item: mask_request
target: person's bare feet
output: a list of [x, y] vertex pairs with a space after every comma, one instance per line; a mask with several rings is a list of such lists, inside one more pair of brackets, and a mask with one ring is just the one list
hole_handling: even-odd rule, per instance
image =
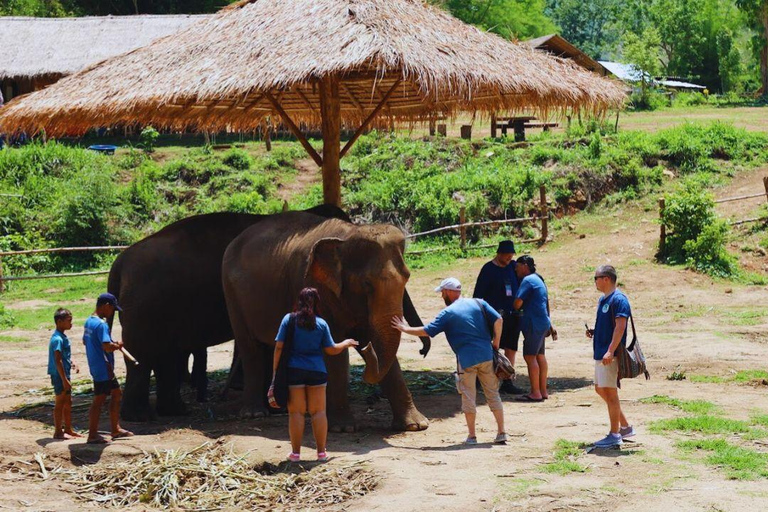
[[117, 432], [113, 432], [111, 435], [113, 440], [121, 438], [134, 436], [135, 435], [131, 432], [127, 430], [120, 428]]
[[87, 441], [87, 444], [108, 444], [112, 442], [100, 435], [98, 435], [94, 437], [89, 437]]
[[53, 439], [60, 440], [71, 439], [63, 432], [58, 432], [54, 434]]
[[65, 435], [71, 436], [69, 437], [71, 438], [79, 438], [83, 437], [82, 435], [72, 430], [67, 430], [69, 431], [65, 431]]

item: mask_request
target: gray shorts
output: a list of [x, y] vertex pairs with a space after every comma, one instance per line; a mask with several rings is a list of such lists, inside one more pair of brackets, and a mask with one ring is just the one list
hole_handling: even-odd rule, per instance
[[523, 352], [524, 356], [545, 355], [545, 339], [548, 332], [524, 332]]

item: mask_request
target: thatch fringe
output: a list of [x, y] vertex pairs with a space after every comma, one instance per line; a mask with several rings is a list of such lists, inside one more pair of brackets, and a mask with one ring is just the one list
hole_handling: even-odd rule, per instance
[[236, 3], [211, 18], [124, 55], [112, 58], [19, 100], [10, 102], [0, 115], [0, 131], [45, 131], [49, 134], [81, 133], [92, 127], [138, 122], [174, 129], [221, 130], [254, 130], [265, 116], [276, 116], [264, 93], [271, 92], [295, 121], [315, 128], [319, 123], [318, 76], [341, 75], [342, 120], [353, 125], [365, 119], [398, 78], [402, 80], [380, 115], [400, 120], [426, 120], [436, 112], [451, 116], [460, 111], [488, 112], [528, 108], [538, 112], [584, 110], [594, 112], [621, 107], [626, 96], [617, 82], [598, 77], [569, 62], [508, 41], [465, 24], [442, 11], [413, 0], [260, 0]]

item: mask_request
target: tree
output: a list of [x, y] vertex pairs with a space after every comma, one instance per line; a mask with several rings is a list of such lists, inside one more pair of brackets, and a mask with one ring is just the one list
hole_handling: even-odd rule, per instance
[[499, 35], [507, 39], [519, 39], [523, 40], [556, 32], [557, 28], [550, 18], [544, 14], [546, 0], [431, 0], [434, 4], [438, 5], [449, 11], [452, 15], [463, 21]]
[[646, 28], [640, 37], [631, 32], [627, 34], [624, 41], [623, 52], [625, 60], [634, 66], [640, 74], [640, 80], [643, 99], [647, 99], [648, 88], [652, 84], [654, 77], [660, 75], [662, 70], [661, 53], [661, 39], [658, 31], [654, 28]]
[[748, 24], [756, 33], [753, 42], [754, 49], [758, 52], [760, 63], [760, 70], [763, 98], [768, 98], [768, 0], [736, 0], [737, 5], [748, 17]]
[[560, 28], [560, 35], [595, 59], [603, 58], [612, 51], [620, 40], [620, 34], [624, 32], [622, 23], [617, 23], [623, 3], [617, 0], [549, 0], [546, 12]]

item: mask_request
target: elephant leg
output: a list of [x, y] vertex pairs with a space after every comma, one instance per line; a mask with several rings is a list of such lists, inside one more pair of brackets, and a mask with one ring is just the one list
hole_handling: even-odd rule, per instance
[[179, 382], [189, 384], [194, 386], [194, 383], [190, 374], [189, 369], [189, 360], [193, 353], [186, 351], [184, 351], [179, 354], [177, 361], [178, 361], [178, 368]]
[[380, 383], [381, 387], [389, 401], [392, 409], [393, 416], [392, 429], [398, 431], [418, 431], [427, 429], [429, 423], [426, 417], [416, 409], [412, 396], [406, 385], [398, 360], [395, 359], [389, 371], [385, 376]]
[[265, 360], [269, 348], [255, 340], [251, 340], [253, 346], [240, 351], [244, 377], [243, 404], [241, 411], [241, 417], [250, 418], [258, 418], [264, 417], [269, 413], [265, 404], [268, 384], [265, 385], [266, 378], [271, 380], [271, 374], [268, 378], [265, 372]]
[[181, 382], [178, 369], [179, 371], [178, 359], [167, 353], [164, 357], [161, 356], [158, 363], [155, 368], [155, 372], [157, 393], [157, 400], [156, 409], [158, 414], [162, 416], [168, 416], [183, 415], [187, 413], [187, 408], [181, 398]]
[[347, 350], [337, 355], [325, 358], [328, 372], [327, 403], [327, 411], [330, 431], [335, 432], [354, 432], [357, 427], [355, 419], [352, 413], [348, 398], [349, 382], [349, 355]]
[[198, 402], [207, 402], [208, 381], [207, 372], [207, 348], [203, 348], [193, 352], [193, 366], [191, 374], [191, 381], [196, 390], [196, 398]]
[[149, 402], [151, 366], [145, 363], [138, 366], [130, 365], [126, 365], [127, 371], [126, 380], [121, 403], [121, 418], [126, 421], [143, 422], [152, 420], [154, 416]]

